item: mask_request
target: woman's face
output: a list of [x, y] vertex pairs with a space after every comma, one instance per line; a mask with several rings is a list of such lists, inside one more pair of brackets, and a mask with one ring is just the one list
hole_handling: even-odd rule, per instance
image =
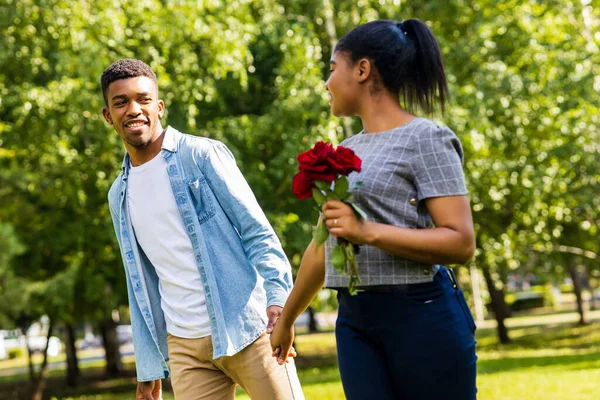
[[325, 84], [329, 94], [329, 100], [332, 114], [339, 117], [357, 115], [360, 93], [360, 85], [356, 78], [358, 72], [356, 67], [351, 63], [350, 59], [346, 54], [338, 52], [334, 52], [330, 62], [330, 75]]

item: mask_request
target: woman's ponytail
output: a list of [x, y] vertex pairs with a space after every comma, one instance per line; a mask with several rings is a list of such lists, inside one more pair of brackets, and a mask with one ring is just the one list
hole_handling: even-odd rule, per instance
[[[406, 101], [410, 104], [418, 104], [419, 107], [428, 112], [432, 112], [434, 108], [436, 100], [439, 104], [443, 113], [448, 94], [447, 82], [440, 50], [438, 44], [430, 29], [421, 21], [417, 19], [408, 19], [399, 24], [399, 28], [414, 45], [414, 63], [407, 75], [412, 77], [413, 82], [411, 90], [407, 94], [405, 91]], [[398, 65], [398, 69], [402, 69], [406, 66]]]

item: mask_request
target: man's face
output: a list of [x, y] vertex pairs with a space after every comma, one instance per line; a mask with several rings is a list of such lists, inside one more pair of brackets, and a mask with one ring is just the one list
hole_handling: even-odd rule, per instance
[[144, 76], [139, 77], [117, 80], [110, 84], [107, 91], [108, 104], [103, 110], [103, 115], [106, 121], [113, 126], [125, 143], [137, 148], [142, 148], [163, 132], [159, 120], [164, 112], [164, 102], [158, 99], [158, 88], [153, 80]]

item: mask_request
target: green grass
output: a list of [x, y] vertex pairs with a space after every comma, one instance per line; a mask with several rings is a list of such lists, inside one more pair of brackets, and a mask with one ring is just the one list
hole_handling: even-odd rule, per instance
[[[487, 320], [477, 332], [478, 348], [478, 399], [491, 400], [583, 400], [600, 398], [600, 324], [596, 323], [583, 327], [575, 327], [573, 321], [578, 320], [575, 313], [558, 313], [549, 315], [523, 315], [509, 320], [511, 343], [507, 345], [498, 344], [494, 325]], [[335, 339], [331, 332], [311, 335], [298, 335], [296, 345], [301, 356], [297, 360], [299, 375], [306, 398], [324, 400], [344, 399], [335, 356]], [[128, 376], [115, 380], [104, 381], [91, 379], [75, 391], [68, 392], [62, 388], [62, 378], [58, 378], [58, 385], [49, 385], [49, 390], [55, 393], [55, 400], [130, 400], [135, 387], [135, 379], [131, 370], [132, 365], [128, 364]], [[91, 367], [84, 370], [85, 375], [101, 375], [101, 369]], [[600, 320], [600, 312], [589, 313], [592, 320]], [[240, 389], [236, 399], [249, 399]], [[165, 390], [164, 400], [173, 400], [172, 394]], [[4, 393], [2, 385], [9, 382], [0, 379], [0, 393]], [[52, 371], [52, 375], [62, 375], [63, 371]], [[17, 377], [12, 376], [13, 383]]]
[[[574, 400], [597, 400], [600, 396], [600, 328], [597, 323], [582, 327], [575, 327], [572, 322], [577, 319], [575, 314], [563, 314], [556, 315], [528, 317], [522, 316], [510, 322], [514, 327], [509, 331], [513, 342], [505, 346], [497, 343], [494, 329], [485, 329], [478, 333], [478, 380], [479, 398], [495, 400]], [[598, 312], [590, 314], [597, 319]]]

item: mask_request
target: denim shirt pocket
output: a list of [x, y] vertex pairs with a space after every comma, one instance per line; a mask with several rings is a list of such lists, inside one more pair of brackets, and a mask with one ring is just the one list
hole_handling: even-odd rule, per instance
[[188, 183], [193, 204], [195, 210], [200, 224], [202, 224], [215, 215], [215, 207], [211, 191], [205, 178], [201, 177]]

